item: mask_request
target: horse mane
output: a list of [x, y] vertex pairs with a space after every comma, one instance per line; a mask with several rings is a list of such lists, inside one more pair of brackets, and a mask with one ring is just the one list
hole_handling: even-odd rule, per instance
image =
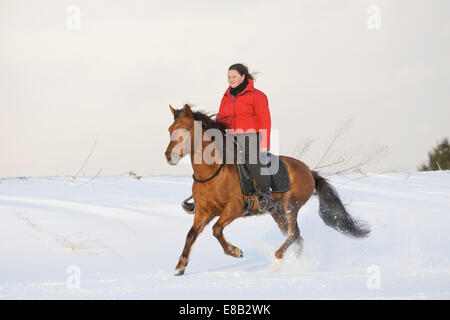
[[[188, 104], [185, 104], [184, 107], [188, 107], [191, 108], [193, 114], [194, 120], [199, 121], [201, 121], [203, 130], [214, 129], [218, 129], [224, 136], [228, 133], [226, 133], [227, 126], [222, 122], [219, 121], [214, 117], [218, 114], [209, 114], [205, 112], [201, 111], [194, 111], [192, 110], [192, 106]], [[182, 108], [177, 110], [174, 116], [174, 120], [184, 115], [184, 109]]]
[[210, 114], [210, 115], [201, 111], [193, 111], [194, 120], [203, 122], [202, 123], [202, 127], [204, 130], [213, 129], [218, 129], [222, 134], [225, 137], [227, 134], [226, 130], [228, 129], [226, 125], [223, 123], [219, 121], [212, 117], [214, 117], [218, 115], [216, 114]]
[[[202, 129], [206, 131], [206, 130], [211, 129], [216, 129], [220, 131], [223, 137], [223, 145], [218, 145], [216, 144], [218, 148], [222, 148], [224, 155], [226, 151], [226, 145], [225, 140], [226, 142], [227, 131], [228, 127], [222, 122], [216, 119], [217, 113], [213, 114], [209, 114], [203, 111], [193, 111], [191, 105], [185, 103], [184, 107], [187, 107], [191, 108], [193, 116], [195, 121], [200, 121], [202, 124]], [[177, 109], [174, 115], [174, 120], [184, 115], [184, 108], [180, 108], [182, 109]], [[236, 144], [234, 144], [234, 151], [236, 151]], [[234, 152], [234, 157], [236, 157], [236, 152]]]

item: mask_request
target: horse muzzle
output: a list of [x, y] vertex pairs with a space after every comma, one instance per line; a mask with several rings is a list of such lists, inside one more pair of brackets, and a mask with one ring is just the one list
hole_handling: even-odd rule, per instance
[[166, 159], [168, 163], [168, 164], [173, 165], [177, 165], [179, 162], [181, 158], [178, 153], [170, 152], [166, 152], [165, 155]]

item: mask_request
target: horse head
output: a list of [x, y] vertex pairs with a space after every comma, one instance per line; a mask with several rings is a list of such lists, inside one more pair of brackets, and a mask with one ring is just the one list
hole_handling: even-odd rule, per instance
[[177, 165], [181, 159], [185, 156], [190, 153], [192, 139], [191, 139], [194, 122], [194, 116], [190, 106], [186, 104], [183, 109], [174, 109], [170, 104], [169, 107], [174, 117], [174, 121], [169, 128], [170, 140], [169, 144], [166, 149], [165, 154], [167, 162], [171, 165]]

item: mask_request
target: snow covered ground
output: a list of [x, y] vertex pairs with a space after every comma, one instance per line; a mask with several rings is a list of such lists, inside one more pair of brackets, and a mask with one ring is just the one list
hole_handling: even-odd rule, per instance
[[329, 177], [351, 214], [368, 222], [373, 232], [367, 239], [354, 239], [343, 236], [323, 223], [318, 214], [318, 199], [314, 195], [300, 211], [300, 228], [305, 241], [302, 259], [296, 259], [291, 250], [280, 265], [272, 265], [273, 255], [284, 239], [272, 218], [268, 215], [237, 220], [224, 230], [226, 238], [244, 251], [244, 258], [238, 259], [225, 255], [212, 233], [212, 223], [207, 226], [196, 242], [185, 275], [179, 278], [172, 275], [193, 218], [182, 211], [179, 202], [190, 195], [191, 177], [145, 176], [140, 180], [127, 176], [80, 178], [74, 183], [67, 177], [14, 178], [0, 179], [0, 299], [327, 299], [398, 299], [450, 299], [450, 171], [437, 172], [373, 174], [363, 175], [352, 173]]

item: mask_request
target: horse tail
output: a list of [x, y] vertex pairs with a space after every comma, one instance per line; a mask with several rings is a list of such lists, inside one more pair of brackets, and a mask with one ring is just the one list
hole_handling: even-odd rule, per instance
[[315, 182], [315, 188], [319, 197], [319, 214], [325, 224], [346, 235], [360, 238], [368, 236], [370, 229], [365, 223], [352, 218], [345, 208], [341, 201], [339, 196], [333, 186], [330, 185], [327, 180], [319, 175], [316, 171], [312, 171]]

